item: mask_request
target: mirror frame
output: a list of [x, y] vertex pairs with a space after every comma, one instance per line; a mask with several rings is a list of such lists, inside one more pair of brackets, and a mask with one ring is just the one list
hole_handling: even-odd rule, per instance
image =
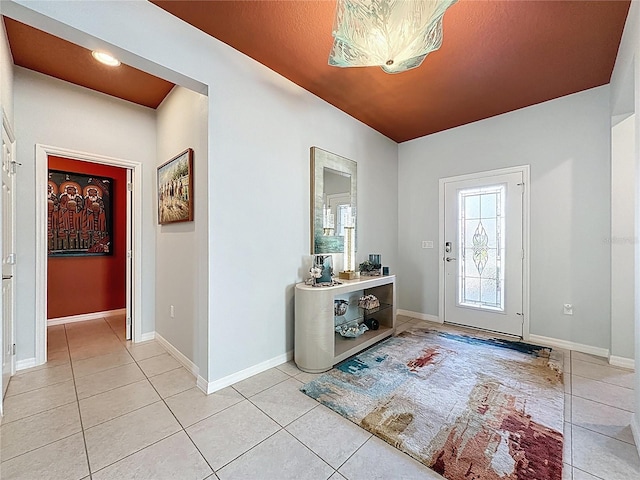
[[324, 191], [324, 168], [328, 168], [343, 173], [348, 173], [351, 177], [351, 206], [356, 211], [355, 245], [357, 251], [357, 226], [358, 222], [357, 205], [357, 162], [321, 149], [317, 147], [311, 147], [310, 152], [311, 161], [310, 166], [311, 179], [310, 186], [311, 195], [310, 212], [311, 238], [311, 254], [322, 253], [343, 253], [343, 251], [337, 252], [315, 252], [315, 231], [323, 231], [322, 224], [323, 193]]

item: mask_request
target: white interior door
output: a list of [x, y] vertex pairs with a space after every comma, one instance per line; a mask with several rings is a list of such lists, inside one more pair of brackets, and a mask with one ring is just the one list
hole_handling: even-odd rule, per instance
[[1, 236], [2, 242], [2, 309], [2, 396], [4, 397], [10, 377], [15, 371], [14, 330], [14, 280], [15, 258], [14, 247], [15, 243], [14, 224], [15, 219], [14, 190], [14, 168], [16, 164], [13, 158], [13, 144], [3, 124], [2, 133], [2, 193], [0, 197], [0, 211], [2, 216], [0, 223], [2, 230]]
[[489, 172], [459, 180], [444, 181], [444, 254], [442, 259], [444, 268], [444, 321], [451, 323], [494, 331], [522, 337], [524, 320], [523, 297], [523, 263], [524, 255], [523, 232], [523, 200], [524, 186], [523, 171], [513, 173], [493, 174]]

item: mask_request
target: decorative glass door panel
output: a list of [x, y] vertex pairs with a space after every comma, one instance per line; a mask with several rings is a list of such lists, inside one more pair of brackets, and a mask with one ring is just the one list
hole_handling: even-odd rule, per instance
[[458, 231], [460, 237], [458, 241], [458, 286], [457, 304], [461, 306], [504, 312], [504, 275], [501, 264], [505, 253], [504, 233], [505, 229], [504, 205], [506, 193], [505, 184], [486, 187], [463, 189], [458, 191]]

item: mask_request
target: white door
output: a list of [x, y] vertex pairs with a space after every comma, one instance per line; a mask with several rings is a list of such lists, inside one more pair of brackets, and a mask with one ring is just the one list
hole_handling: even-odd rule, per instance
[[16, 164], [13, 158], [13, 145], [8, 134], [3, 125], [2, 134], [2, 193], [0, 197], [0, 212], [2, 216], [0, 223], [2, 244], [2, 344], [3, 351], [2, 356], [2, 396], [4, 397], [10, 377], [15, 371], [14, 338], [14, 290], [13, 292], [15, 256], [13, 248], [15, 243], [14, 228], [14, 176], [13, 171]]
[[511, 173], [483, 173], [458, 179], [444, 179], [444, 245], [443, 249], [444, 295], [444, 322], [499, 332], [522, 337], [524, 317], [523, 300], [523, 202], [524, 184], [523, 171]]

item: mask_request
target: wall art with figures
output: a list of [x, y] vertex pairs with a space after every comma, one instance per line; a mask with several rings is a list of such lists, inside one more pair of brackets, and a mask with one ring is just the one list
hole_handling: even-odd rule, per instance
[[49, 170], [47, 198], [48, 256], [110, 255], [113, 251], [112, 212], [112, 202], [113, 180], [109, 178], [54, 170]]

